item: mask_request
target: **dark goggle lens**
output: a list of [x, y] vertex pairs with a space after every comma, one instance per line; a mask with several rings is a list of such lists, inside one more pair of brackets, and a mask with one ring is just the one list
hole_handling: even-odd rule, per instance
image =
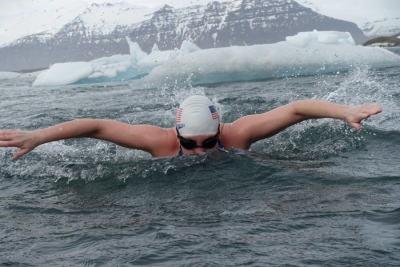
[[185, 148], [186, 149], [193, 149], [198, 146], [197, 145], [196, 142], [195, 142], [192, 140], [184, 139], [184, 138], [179, 136], [179, 138], [181, 146]]
[[196, 142], [192, 140], [186, 139], [180, 136], [179, 137], [180, 143], [182, 147], [189, 150], [193, 149], [197, 147], [200, 147], [207, 149], [213, 148], [217, 143], [218, 139], [218, 135], [215, 136], [210, 138], [209, 138], [203, 141], [200, 146], [198, 146]]
[[214, 136], [214, 137], [204, 140], [201, 144], [201, 147], [208, 149], [212, 148], [216, 145], [218, 140], [218, 136]]

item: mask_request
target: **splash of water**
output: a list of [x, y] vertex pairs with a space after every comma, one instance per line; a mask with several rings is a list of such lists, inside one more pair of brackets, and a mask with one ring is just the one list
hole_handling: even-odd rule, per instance
[[375, 127], [386, 130], [400, 131], [398, 105], [398, 94], [395, 89], [399, 87], [399, 81], [398, 76], [393, 76], [373, 70], [369, 66], [361, 65], [349, 72], [344, 77], [344, 79], [335, 90], [322, 98], [326, 100], [348, 105], [359, 105], [365, 103], [374, 103], [383, 107], [383, 111], [381, 115], [373, 116], [363, 123], [371, 127]]

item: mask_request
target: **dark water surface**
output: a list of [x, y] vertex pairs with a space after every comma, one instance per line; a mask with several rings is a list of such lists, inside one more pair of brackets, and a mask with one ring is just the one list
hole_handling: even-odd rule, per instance
[[202, 155], [173, 158], [152, 159], [146, 153], [127, 149], [99, 140], [75, 139], [44, 144], [19, 160], [12, 160], [13, 149], [0, 149], [0, 263], [9, 266], [324, 266], [398, 266], [400, 259], [400, 155], [399, 97], [400, 68], [373, 70], [361, 66], [352, 72], [241, 83], [219, 84], [205, 87], [177, 86], [173, 88], [151, 88], [137, 81], [120, 83], [37, 88], [32, 88], [30, 79], [0, 80], [1, 109], [0, 128], [36, 129], [77, 118], [107, 118], [135, 124], [146, 123], [172, 127], [178, 103], [190, 94], [204, 93], [216, 101], [224, 122], [230, 122], [243, 115], [263, 112], [294, 100], [309, 98], [323, 99], [345, 104], [377, 103], [383, 106], [384, 112], [367, 120], [360, 132], [352, 130], [343, 122], [326, 119], [303, 122], [269, 139], [253, 144], [251, 151], [215, 151]]

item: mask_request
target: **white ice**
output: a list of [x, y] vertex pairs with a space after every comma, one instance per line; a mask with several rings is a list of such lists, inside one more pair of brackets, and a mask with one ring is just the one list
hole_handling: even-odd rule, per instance
[[26, 73], [10, 72], [0, 72], [0, 80], [4, 80], [20, 78], [33, 78], [38, 76], [41, 72], [42, 71], [37, 71], [35, 72]]
[[286, 37], [286, 41], [273, 44], [221, 48], [198, 51], [194, 53], [166, 63], [153, 69], [142, 81], [154, 84], [158, 81], [165, 83], [165, 76], [170, 81], [184, 82], [191, 74], [191, 85], [222, 82], [245, 81], [292, 76], [345, 71], [355, 68], [360, 64], [367, 65], [373, 68], [381, 68], [395, 66], [400, 66], [400, 57], [383, 48], [356, 46], [350, 34], [346, 32], [313, 32], [301, 32], [295, 36]]
[[20, 73], [14, 72], [0, 72], [0, 80], [8, 79], [12, 79], [16, 78], [20, 76]]
[[33, 86], [44, 85], [50, 86], [57, 85], [61, 85], [70, 84], [87, 77], [93, 73], [94, 71], [90, 63], [84, 62], [73, 62], [71, 63], [59, 63], [52, 65], [50, 69], [39, 74], [33, 84]]
[[42, 86], [63, 85], [78, 82], [103, 82], [143, 78], [143, 82], [166, 84], [166, 82], [179, 83], [190, 79], [192, 84], [201, 84], [237, 81], [246, 81], [290, 76], [347, 71], [361, 65], [367, 65], [373, 68], [380, 68], [400, 66], [400, 57], [384, 48], [356, 46], [350, 33], [330, 31], [319, 32], [314, 30], [313, 32], [301, 32], [294, 36], [288, 36], [285, 41], [272, 44], [206, 49], [202, 50], [188, 41], [183, 42], [181, 48], [168, 51], [160, 51], [156, 45], [149, 55], [142, 51], [137, 43], [132, 42], [127, 38], [130, 49], [130, 55], [117, 55], [94, 60], [90, 62], [75, 62], [54, 64], [51, 68], [39, 75], [33, 84], [35, 86]]

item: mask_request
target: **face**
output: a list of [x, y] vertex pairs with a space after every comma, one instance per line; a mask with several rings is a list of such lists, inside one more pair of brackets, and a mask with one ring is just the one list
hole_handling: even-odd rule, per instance
[[178, 138], [180, 142], [182, 150], [184, 154], [197, 154], [209, 151], [218, 148], [218, 141], [219, 135], [217, 134], [205, 134], [207, 135], [193, 136], [178, 136]]

